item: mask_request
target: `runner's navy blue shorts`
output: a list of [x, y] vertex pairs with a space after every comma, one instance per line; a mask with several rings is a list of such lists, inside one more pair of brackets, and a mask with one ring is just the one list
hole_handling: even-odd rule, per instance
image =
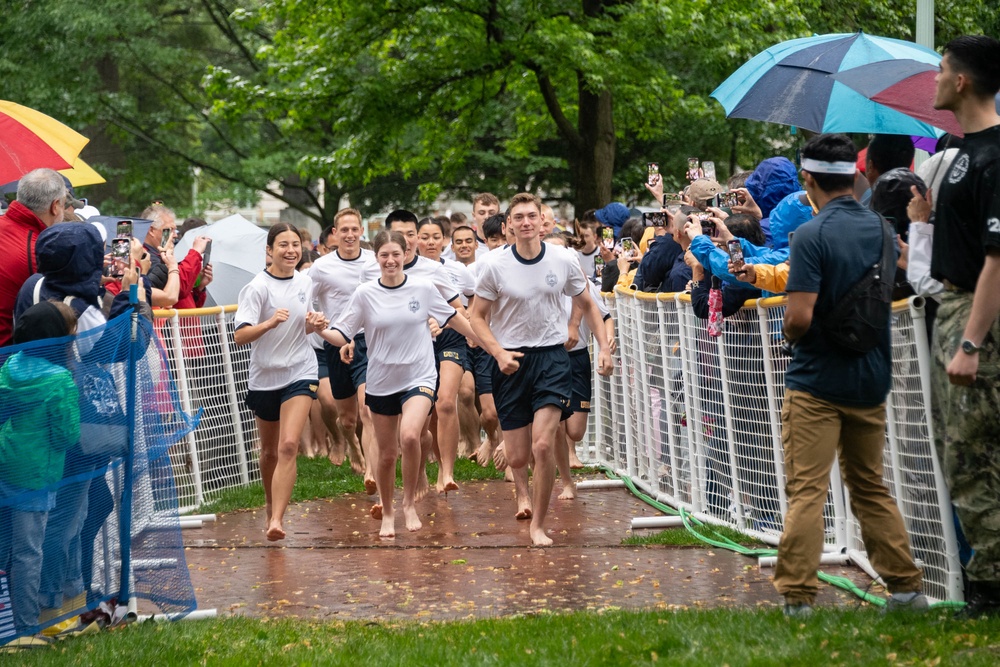
[[432, 409], [436, 399], [435, 390], [429, 387], [416, 387], [409, 390], [384, 396], [379, 396], [366, 393], [365, 398], [365, 403], [373, 413], [388, 416], [394, 416], [402, 414], [402, 405], [411, 398], [422, 396], [430, 399]]
[[493, 394], [492, 372], [496, 365], [496, 361], [490, 354], [483, 349], [478, 348], [470, 348], [470, 354], [472, 365], [472, 370], [475, 381], [475, 390], [477, 395]]
[[504, 375], [495, 363], [492, 378], [494, 399], [500, 424], [502, 430], [514, 430], [533, 423], [534, 412], [547, 405], [557, 406], [562, 412], [561, 420], [568, 419], [571, 414], [570, 403], [572, 392], [572, 375], [568, 353], [562, 344], [536, 348], [517, 348], [517, 352], [523, 352], [524, 356], [519, 359], [520, 367], [513, 375]]
[[580, 412], [589, 413], [590, 409], [592, 390], [592, 372], [590, 352], [588, 349], [581, 349], [569, 353], [572, 376], [571, 412], [575, 413]]
[[319, 379], [321, 380], [329, 377], [329, 371], [326, 356], [325, 349], [321, 348], [314, 348], [318, 364], [318, 369]]
[[364, 333], [359, 333], [354, 338], [355, 348], [354, 357], [350, 365], [344, 364], [340, 357], [340, 348], [324, 342], [324, 347], [332, 393], [335, 399], [344, 400], [356, 395], [361, 384], [365, 384], [367, 367], [367, 347]]
[[315, 400], [318, 387], [318, 379], [308, 379], [295, 382], [283, 388], [274, 390], [249, 390], [245, 400], [247, 407], [259, 418], [264, 421], [275, 422], [279, 421], [281, 405], [286, 401], [297, 396], [308, 396]]
[[453, 330], [449, 329], [445, 329], [439, 334], [434, 342], [434, 349], [438, 366], [444, 361], [448, 361], [456, 364], [464, 368], [466, 367], [468, 354], [469, 349], [465, 337]]

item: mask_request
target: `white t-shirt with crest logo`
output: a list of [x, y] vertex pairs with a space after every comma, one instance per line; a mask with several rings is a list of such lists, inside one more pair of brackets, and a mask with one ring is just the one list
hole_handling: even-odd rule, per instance
[[277, 278], [264, 270], [240, 291], [234, 322], [235, 328], [257, 325], [271, 318], [279, 308], [289, 310], [289, 319], [252, 342], [249, 372], [249, 389], [261, 391], [281, 389], [301, 380], [318, 380], [318, 366], [316, 356], [305, 332], [305, 319], [313, 304], [313, 282], [308, 276], [297, 271], [287, 278]]
[[563, 306], [563, 296], [575, 297], [587, 289], [588, 282], [582, 271], [575, 252], [553, 244], [541, 243], [541, 253], [530, 261], [518, 256], [515, 245], [490, 254], [480, 269], [475, 295], [495, 303], [491, 313], [491, 330], [502, 348], [543, 347], [565, 343], [568, 338], [568, 328]]
[[430, 280], [407, 275], [400, 286], [386, 287], [377, 279], [362, 284], [355, 292], [343, 313], [332, 326], [349, 340], [362, 328], [366, 333], [368, 363], [366, 381], [366, 393], [376, 396], [385, 396], [422, 386], [434, 388], [437, 382], [437, 364], [428, 322], [428, 317], [433, 317], [443, 326], [457, 313], [441, 294], [438, 286]]

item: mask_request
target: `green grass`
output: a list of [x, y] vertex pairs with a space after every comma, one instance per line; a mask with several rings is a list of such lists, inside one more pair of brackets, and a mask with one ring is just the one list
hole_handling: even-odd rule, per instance
[[[359, 493], [364, 491], [362, 478], [353, 473], [348, 462], [335, 467], [325, 457], [309, 458], [300, 456], [297, 460], [298, 473], [291, 501], [296, 502], [332, 497], [348, 493]], [[265, 503], [263, 486], [258, 482], [245, 487], [228, 489], [206, 502], [191, 513], [223, 513], [243, 509], [263, 507]], [[497, 471], [491, 462], [486, 469], [466, 459], [456, 461], [455, 476], [456, 481], [471, 481], [503, 478], [503, 472]], [[438, 464], [429, 464], [427, 472], [429, 480], [436, 480]], [[397, 462], [397, 486], [401, 486], [401, 473]]]
[[[622, 540], [622, 545], [633, 546], [663, 545], [674, 546], [694, 546], [705, 547], [706, 543], [694, 535], [685, 528], [674, 528], [651, 534], [642, 534], [629, 536]], [[723, 526], [706, 526], [697, 528], [698, 531], [715, 540], [727, 539], [742, 545], [754, 548], [765, 548], [766, 545], [735, 529]]]
[[238, 618], [167, 624], [145, 623], [102, 634], [66, 640], [53, 647], [20, 654], [11, 661], [26, 665], [196, 665], [332, 665], [386, 667], [393, 665], [588, 665], [725, 665], [950, 665], [993, 666], [1000, 660], [1000, 619], [966, 622], [953, 621], [943, 610], [912, 618], [884, 617], [870, 609], [838, 611], [821, 609], [808, 621], [789, 621], [777, 609], [652, 612], [609, 611], [437, 623], [332, 622]]

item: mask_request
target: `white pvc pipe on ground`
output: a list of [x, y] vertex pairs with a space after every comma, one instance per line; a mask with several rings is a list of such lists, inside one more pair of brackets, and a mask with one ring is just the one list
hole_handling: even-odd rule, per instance
[[183, 520], [198, 520], [204, 523], [213, 523], [217, 521], [217, 517], [216, 514], [201, 514], [197, 515], [188, 515], [180, 517]]
[[682, 517], [668, 516], [655, 516], [651, 517], [636, 517], [631, 520], [631, 529], [672, 528], [682, 527], [684, 524]]
[[[851, 559], [848, 554], [839, 552], [833, 553], [825, 553], [821, 555], [820, 562], [821, 565], [845, 565], [850, 563]], [[759, 558], [759, 567], [774, 567], [777, 562], [777, 556], [765, 556]]]
[[189, 528], [200, 528], [203, 526], [203, 522], [198, 519], [193, 519], [186, 517], [184, 517], [179, 519], [180, 528], [184, 529]]
[[203, 620], [217, 618], [217, 609], [213, 608], [211, 609], [198, 609], [187, 614], [179, 613], [144, 615], [139, 615], [136, 620], [140, 622], [149, 621], [160, 622], [164, 622], [182, 620]]
[[620, 488], [625, 488], [625, 483], [623, 480], [601, 479], [595, 480], [584, 480], [577, 483], [575, 487], [579, 490], [607, 489]]

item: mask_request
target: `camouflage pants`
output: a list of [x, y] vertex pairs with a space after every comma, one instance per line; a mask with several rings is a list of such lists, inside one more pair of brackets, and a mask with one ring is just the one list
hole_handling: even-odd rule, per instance
[[973, 295], [969, 293], [944, 293], [935, 323], [932, 350], [932, 406], [935, 446], [963, 530], [975, 553], [965, 570], [969, 580], [1000, 582], [1000, 321], [994, 322], [980, 352], [977, 378], [973, 386], [963, 387], [950, 384], [945, 370], [958, 349], [971, 311]]

